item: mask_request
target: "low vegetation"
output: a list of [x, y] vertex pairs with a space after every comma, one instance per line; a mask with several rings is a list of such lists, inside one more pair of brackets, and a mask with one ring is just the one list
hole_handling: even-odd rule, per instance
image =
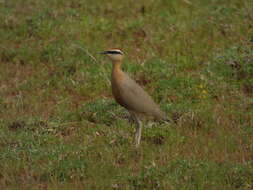
[[[1, 0], [0, 6], [0, 189], [165, 189], [199, 189], [203, 190], [232, 189], [253, 190], [253, 27], [253, 3], [249, 0], [171, 0], [107, 1], [75, 0], [7, 1]], [[114, 102], [110, 89], [110, 76], [111, 64], [98, 53], [108, 48], [121, 48], [126, 54], [124, 70], [150, 93], [155, 100], [174, 122], [169, 124], [163, 123], [147, 124], [143, 132], [142, 144], [138, 150], [133, 147], [134, 126], [129, 121], [128, 113]]]

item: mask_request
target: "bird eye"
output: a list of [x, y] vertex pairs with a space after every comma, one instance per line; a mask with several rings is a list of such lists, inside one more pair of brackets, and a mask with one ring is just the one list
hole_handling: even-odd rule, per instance
[[121, 54], [121, 55], [123, 54], [119, 51], [108, 51], [108, 54]]

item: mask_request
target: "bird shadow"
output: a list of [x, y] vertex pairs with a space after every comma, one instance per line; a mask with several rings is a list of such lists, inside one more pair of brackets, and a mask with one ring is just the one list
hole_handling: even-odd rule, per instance
[[102, 124], [107, 126], [111, 126], [116, 125], [118, 120], [126, 120], [130, 122], [131, 124], [132, 120], [128, 112], [123, 108], [116, 103], [113, 99], [105, 98], [101, 98], [85, 104], [81, 109], [82, 115], [90, 122], [97, 124]]

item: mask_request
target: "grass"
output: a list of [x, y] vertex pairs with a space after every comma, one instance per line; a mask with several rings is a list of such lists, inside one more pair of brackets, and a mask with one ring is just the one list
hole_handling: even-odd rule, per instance
[[[0, 153], [0, 189], [206, 189], [240, 189], [244, 190], [253, 188], [253, 71], [253, 3], [249, 0], [211, 0], [153, 1], [149, 0], [131, 1], [119, 1], [61, 0], [25, 1], [0, 1]], [[112, 97], [109, 80], [111, 65], [97, 53], [109, 47], [121, 48], [126, 54], [124, 70], [146, 89], [175, 123], [169, 124], [158, 123], [152, 126], [148, 125], [143, 132], [143, 139], [140, 149], [135, 149], [132, 144], [134, 128], [128, 120], [128, 113], [114, 102]]]

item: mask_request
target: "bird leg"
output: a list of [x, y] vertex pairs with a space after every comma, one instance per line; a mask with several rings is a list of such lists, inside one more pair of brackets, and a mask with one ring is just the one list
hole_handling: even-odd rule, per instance
[[134, 120], [136, 125], [135, 138], [135, 145], [137, 148], [140, 144], [141, 138], [142, 128], [142, 124], [141, 122], [135, 113], [130, 112], [131, 115]]
[[140, 144], [141, 138], [142, 128], [142, 124], [140, 120], [138, 118], [137, 125], [135, 135], [135, 140], [136, 146], [137, 148]]

